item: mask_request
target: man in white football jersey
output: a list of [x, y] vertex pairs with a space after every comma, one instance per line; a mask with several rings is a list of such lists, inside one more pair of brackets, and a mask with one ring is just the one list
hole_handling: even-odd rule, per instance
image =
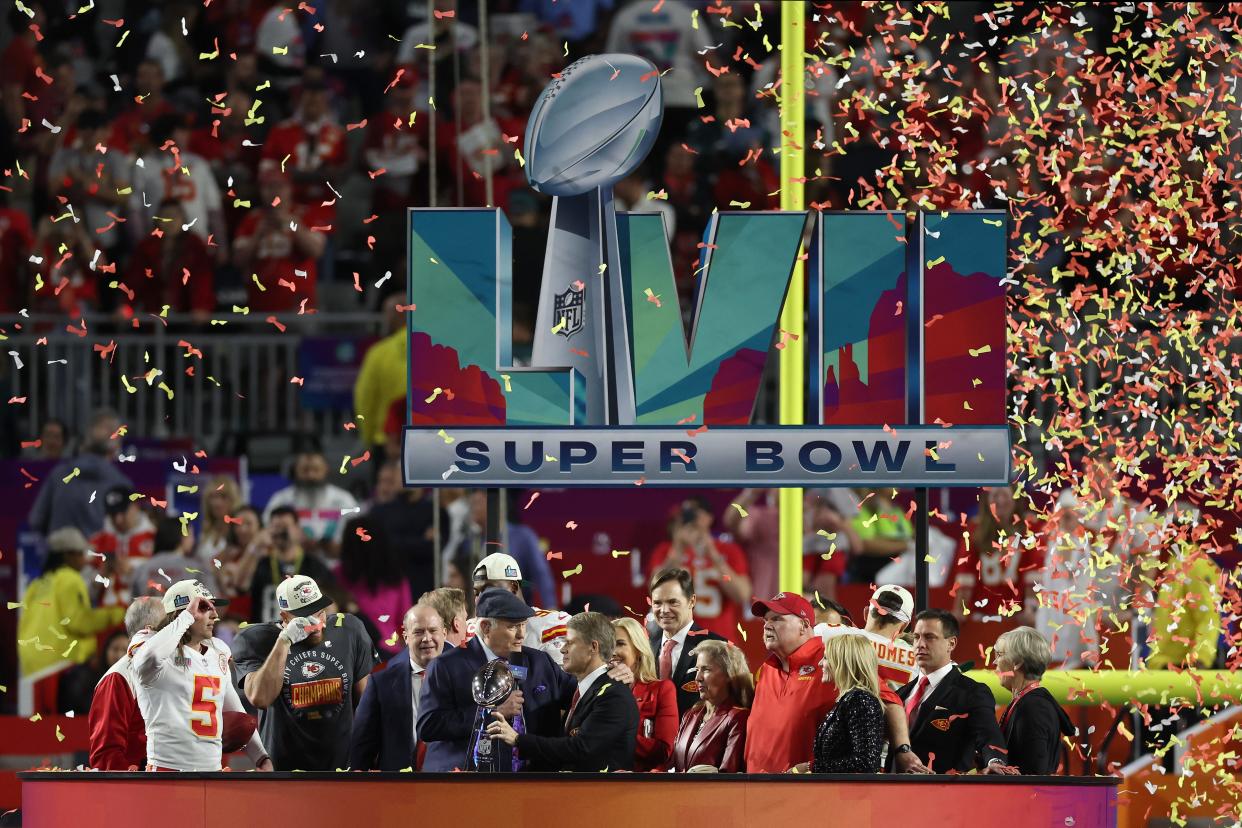
[[[160, 628], [132, 653], [133, 669], [139, 681], [138, 701], [146, 726], [148, 770], [213, 771], [221, 770], [223, 712], [244, 710], [231, 679], [229, 663], [232, 656], [227, 645], [213, 637], [214, 625], [220, 619], [214, 607], [228, 602], [214, 597], [198, 580], [184, 580], [170, 586], [162, 598], [165, 617]], [[254, 732], [244, 750], [260, 771], [273, 769], [258, 733]]]
[[[569, 614], [558, 610], [542, 610], [532, 606], [536, 614], [526, 621], [526, 631], [523, 645], [546, 652], [558, 666], [563, 664], [562, 650], [566, 634], [566, 623], [570, 618]], [[476, 601], [485, 589], [497, 587], [502, 588], [525, 600], [521, 587], [522, 574], [516, 559], [505, 553], [492, 553], [483, 558], [473, 571], [473, 587]], [[467, 623], [467, 641], [477, 634], [478, 618], [470, 618]]]
[[898, 637], [913, 617], [914, 600], [910, 592], [903, 587], [889, 584], [877, 588], [869, 601], [864, 629], [843, 625], [817, 624], [813, 630], [825, 640], [833, 636], [849, 634], [863, 636], [873, 643], [879, 663], [879, 676], [892, 690], [902, 686], [913, 678], [917, 670], [914, 647]]

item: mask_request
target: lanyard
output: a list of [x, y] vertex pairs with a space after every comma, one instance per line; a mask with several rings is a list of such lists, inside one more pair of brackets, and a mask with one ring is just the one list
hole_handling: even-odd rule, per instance
[[1039, 681], [1029, 685], [1018, 693], [1014, 697], [1002, 715], [1001, 724], [1003, 728], [1006, 725], [1010, 718], [1018, 702], [1026, 695], [1033, 690], [1037, 689], [1040, 685]]
[[[271, 575], [271, 583], [273, 587], [278, 586], [284, 578], [281, 578], [280, 565], [275, 554], [269, 553], [269, 563]], [[299, 575], [305, 555], [304, 550], [299, 549], [299, 553], [294, 565], [292, 575]]]

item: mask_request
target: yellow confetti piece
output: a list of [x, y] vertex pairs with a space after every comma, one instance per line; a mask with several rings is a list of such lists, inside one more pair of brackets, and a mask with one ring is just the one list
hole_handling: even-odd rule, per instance
[[934, 267], [942, 263], [946, 260], [946, 256], [940, 256], [933, 260], [928, 260], [926, 264], [927, 267], [930, 268]]
[[984, 345], [977, 349], [968, 349], [968, 353], [973, 357], [976, 357], [980, 355], [990, 353], [992, 349], [990, 345]]
[[438, 432], [438, 436], [442, 438], [446, 444], [451, 444], [455, 442], [455, 438], [451, 437], [443, 428]]
[[161, 381], [157, 387], [165, 392], [169, 400], [174, 399], [174, 392], [165, 382]]
[[983, 223], [993, 226], [1001, 227], [1003, 223], [1001, 220], [983, 219]]
[[335, 627], [341, 628], [343, 624], [344, 617], [345, 617], [344, 613], [338, 613], [336, 619]]
[[272, 49], [274, 55], [288, 55], [288, 46], [273, 46]]
[[199, 487], [196, 485], [189, 485], [179, 484], [177, 487], [177, 493], [190, 493], [192, 494], [197, 492]]
[[630, 554], [630, 550], [623, 550], [613, 549], [611, 552], [613, 559], [616, 559], [623, 556], [627, 556]]
[[285, 166], [288, 161], [291, 157], [291, 154], [287, 154], [280, 160], [280, 169], [283, 174], [285, 171]]
[[502, 382], [503, 380], [504, 388], [506, 393], [512, 393], [511, 379], [510, 375], [506, 374], [501, 374]]
[[232, 309], [234, 313], [238, 313], [242, 315], [248, 315], [250, 311], [248, 306], [243, 306], [233, 305]]
[[79, 467], [75, 467], [68, 475], [62, 478], [62, 482], [66, 484], [71, 480], [75, 478], [80, 475], [81, 471]]
[[733, 200], [729, 202], [729, 207], [737, 207], [740, 209], [748, 209], [751, 205], [750, 201], [741, 202]]
[[115, 48], [119, 48], [123, 45], [127, 38], [129, 34], [129, 30], [125, 30], [122, 35], [117, 44]]
[[515, 158], [518, 162], [521, 168], [525, 166], [525, 160], [521, 152], [520, 148], [515, 148], [514, 152]]
[[33, 723], [38, 722], [42, 720], [42, 714], [37, 713], [30, 717], [29, 716], [29, 721]]
[[73, 639], [68, 646], [61, 656], [63, 658], [69, 658], [71, 653], [76, 647], [78, 643], [79, 639]]
[[344, 475], [346, 472], [346, 467], [351, 458], [351, 455], [345, 455], [340, 465], [339, 474]]
[[9, 601], [11, 602], [7, 602], [7, 610], [13, 610], [24, 607], [24, 604], [21, 602], [13, 602]]
[[554, 334], [558, 333], [560, 331], [566, 327], [567, 321], [566, 317], [561, 317], [560, 321], [556, 325], [551, 328], [550, 332]]
[[574, 575], [580, 574], [583, 569], [583, 564], [578, 564], [575, 568], [567, 570], [562, 570], [562, 577], [566, 579]]
[[443, 393], [443, 388], [437, 387], [433, 389], [432, 394], [426, 398], [425, 397], [424, 404], [430, 404], [436, 399]]
[[55, 731], [55, 735], [58, 742], [64, 742], [65, 738], [64, 734], [63, 734], [59, 725], [56, 725]]
[[698, 108], [705, 108], [705, 103], [702, 96], [703, 87], [696, 87], [694, 91], [696, 102]]
[[747, 640], [747, 633], [740, 622], [739, 622], [737, 626], [738, 631], [742, 638], [744, 642]]
[[744, 518], [748, 516], [748, 512], [740, 505], [735, 502], [730, 504], [739, 514], [740, 516]]

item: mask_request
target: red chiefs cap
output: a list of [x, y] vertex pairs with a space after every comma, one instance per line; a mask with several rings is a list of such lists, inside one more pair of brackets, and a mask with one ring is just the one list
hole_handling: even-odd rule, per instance
[[806, 620], [809, 624], [814, 625], [814, 615], [812, 606], [808, 600], [799, 594], [781, 592], [766, 601], [755, 601], [752, 605], [752, 613], [757, 617], [761, 618], [769, 612], [774, 612], [784, 615], [794, 615]]

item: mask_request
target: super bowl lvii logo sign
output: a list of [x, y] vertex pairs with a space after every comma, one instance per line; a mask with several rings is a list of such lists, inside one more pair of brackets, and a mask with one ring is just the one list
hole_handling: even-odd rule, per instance
[[[403, 453], [405, 482], [412, 486], [669, 486], [982, 485], [1008, 482], [1010, 449], [1005, 417], [1005, 214], [990, 211], [923, 214], [911, 222], [900, 212], [717, 212], [711, 219], [701, 250], [690, 330], [684, 328], [662, 215], [615, 211], [611, 186], [640, 165], [657, 136], [663, 108], [658, 74], [649, 62], [631, 55], [597, 55], [574, 62], [543, 91], [532, 112], [525, 140], [527, 179], [533, 188], [554, 197], [530, 367], [513, 366], [511, 229], [499, 209], [413, 209], [409, 217], [409, 383]], [[816, 401], [813, 425], [751, 425], [766, 364], [784, 345], [779, 319], [803, 243], [809, 270], [808, 399]]]

